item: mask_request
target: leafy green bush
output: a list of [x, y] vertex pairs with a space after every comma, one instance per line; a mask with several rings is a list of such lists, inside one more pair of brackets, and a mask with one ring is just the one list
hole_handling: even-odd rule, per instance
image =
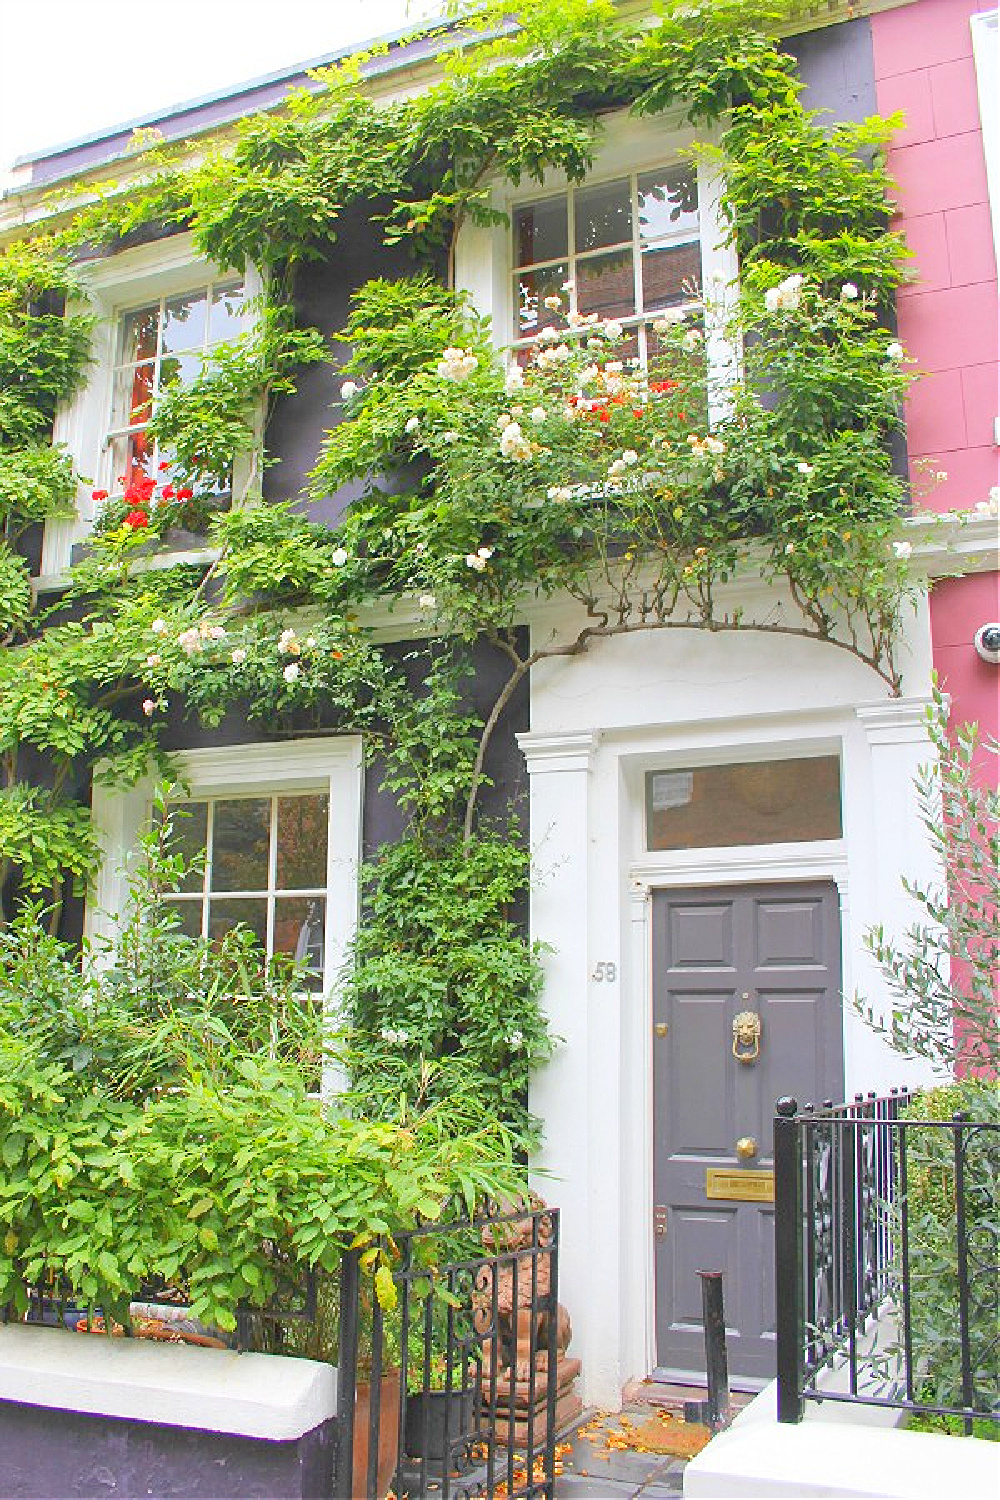
[[[925, 1365], [927, 1397], [934, 1405], [965, 1406], [959, 1326], [960, 1314], [955, 1137], [950, 1129], [913, 1126], [906, 1130], [907, 1170], [906, 1195], [909, 1260], [909, 1287], [913, 1348]], [[971, 1372], [975, 1405], [986, 1410], [1000, 1405], [1000, 1286], [997, 1278], [1000, 1241], [1000, 1135], [995, 1084], [968, 1080], [923, 1093], [907, 1112], [906, 1119], [950, 1122], [959, 1114], [969, 1123], [964, 1131], [964, 1178], [963, 1207], [968, 1243], [968, 1305]]]
[[[122, 1319], [141, 1282], [155, 1277], [184, 1282], [195, 1316], [224, 1329], [233, 1329], [238, 1304], [261, 1308], [275, 1293], [288, 1266], [336, 1272], [344, 1249], [437, 1217], [457, 1196], [470, 1208], [483, 1196], [516, 1194], [523, 1186], [512, 1137], [492, 1113], [471, 1113], [465, 1099], [440, 1100], [434, 1108], [364, 1120], [328, 1108], [310, 1092], [323, 1045], [322, 1022], [289, 963], [267, 963], [239, 929], [217, 948], [184, 935], [164, 899], [181, 868], [170, 846], [170, 819], [144, 840], [144, 855], [118, 937], [83, 961], [39, 929], [35, 911], [23, 912], [0, 944], [0, 1304], [27, 1305], [27, 1285], [47, 1276], [67, 1285], [80, 1303], [103, 1306]], [[369, 1262], [376, 1277], [382, 1266], [380, 1251]]]

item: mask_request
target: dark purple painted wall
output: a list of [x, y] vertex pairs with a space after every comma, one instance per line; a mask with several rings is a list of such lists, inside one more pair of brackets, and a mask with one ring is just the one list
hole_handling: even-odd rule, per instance
[[270, 1442], [243, 1437], [63, 1411], [5, 1402], [0, 1404], [0, 1495], [45, 1500], [62, 1497], [177, 1497], [194, 1500], [319, 1500], [332, 1494], [336, 1424], [328, 1421], [296, 1441]]
[[788, 40], [784, 48], [796, 58], [806, 88], [800, 98], [807, 109], [830, 110], [830, 121], [859, 121], [875, 113], [877, 108], [870, 22], [866, 17], [816, 31], [807, 32]]

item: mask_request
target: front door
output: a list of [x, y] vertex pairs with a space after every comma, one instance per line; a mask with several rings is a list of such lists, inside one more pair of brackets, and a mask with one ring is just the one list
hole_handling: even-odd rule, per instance
[[[653, 897], [654, 1201], [657, 1365], [667, 1370], [704, 1371], [700, 1270], [722, 1270], [730, 1374], [756, 1379], [772, 1378], [775, 1364], [773, 1236], [772, 1123], [775, 1099], [791, 1093], [800, 1103], [841, 1097], [843, 1076], [839, 901], [833, 884], [765, 885], [656, 892]], [[733, 1022], [741, 1014], [760, 1019], [747, 1023], [736, 1037]]]

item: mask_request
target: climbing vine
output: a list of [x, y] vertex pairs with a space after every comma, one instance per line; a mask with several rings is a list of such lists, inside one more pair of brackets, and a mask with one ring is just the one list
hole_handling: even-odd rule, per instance
[[[86, 883], [97, 856], [81, 805], [94, 763], [121, 780], [141, 774], [172, 713], [217, 723], [232, 709], [276, 734], [314, 727], [360, 730], [409, 821], [408, 838], [378, 861], [347, 1015], [378, 1068], [358, 1067], [377, 1095], [416, 1078], [424, 1055], [466, 1049], [481, 1078], [503, 1071], [495, 1108], [506, 1113], [548, 1046], [537, 1008], [538, 962], [516, 926], [515, 837], [480, 817], [491, 733], [533, 665], [544, 656], [579, 654], [614, 636], [644, 630], [755, 631], [801, 635], [855, 654], [894, 693], [901, 685], [893, 647], [912, 586], [897, 523], [907, 493], [889, 458], [909, 366], [886, 324], [906, 251], [890, 228], [884, 121], [829, 127], [801, 106], [795, 64], [776, 39], [795, 6], [734, 0], [698, 5], [672, 0], [636, 21], [607, 0], [456, 5], [438, 36], [437, 78], [415, 97], [385, 102], [365, 82], [361, 57], [322, 73], [281, 108], [222, 132], [192, 164], [185, 145], [142, 149], [125, 163], [122, 180], [77, 184], [45, 233], [16, 239], [0, 259], [0, 708], [6, 914], [18, 891], [47, 894], [57, 915], [67, 882]], [[495, 182], [586, 177], [609, 112], [631, 110], [713, 129], [713, 143], [694, 147], [722, 172], [725, 222], [741, 267], [740, 288], [695, 288], [685, 311], [658, 320], [650, 361], [638, 366], [618, 324], [582, 315], [568, 286], [524, 364], [509, 364], [455, 283], [455, 247], [463, 224], [496, 224]], [[182, 229], [220, 267], [257, 266], [268, 290], [257, 331], [212, 354], [197, 379], [168, 387], [153, 420], [167, 470], [95, 502], [103, 508], [86, 556], [71, 569], [57, 623], [31, 607], [23, 540], [38, 519], [66, 513], [77, 485], [65, 455], [48, 444], [54, 410], [76, 392], [89, 360], [84, 256], [116, 248], [149, 224], [160, 234]], [[308, 259], [333, 255], [346, 211], [359, 204], [416, 258], [413, 276], [360, 288], [338, 350], [296, 319], [295, 272]], [[271, 399], [294, 392], [297, 368], [327, 358], [343, 366], [343, 405], [299, 502], [261, 505]], [[529, 652], [518, 629], [539, 594], [575, 600], [579, 626]], [[365, 625], [366, 611], [389, 600], [404, 607], [422, 644], [405, 653], [385, 647]], [[463, 681], [483, 640], [506, 666], [492, 704], [474, 711]], [[150, 558], [176, 527], [206, 526], [210, 563]], [[353, 482], [360, 492], [334, 531], [310, 517], [309, 506]], [[249, 480], [225, 514], [212, 501], [237, 454], [250, 455]], [[400, 924], [396, 899], [407, 880], [440, 925]], [[733, 603], [732, 581], [749, 573], [768, 586], [766, 609]], [[464, 903], [477, 921], [455, 925]]]

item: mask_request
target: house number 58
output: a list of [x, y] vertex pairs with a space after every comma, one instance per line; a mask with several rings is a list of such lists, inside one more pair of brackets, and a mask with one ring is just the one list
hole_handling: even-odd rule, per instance
[[602, 961], [597, 963], [592, 976], [593, 982], [601, 982], [614, 983], [617, 978], [617, 966], [615, 962]]

